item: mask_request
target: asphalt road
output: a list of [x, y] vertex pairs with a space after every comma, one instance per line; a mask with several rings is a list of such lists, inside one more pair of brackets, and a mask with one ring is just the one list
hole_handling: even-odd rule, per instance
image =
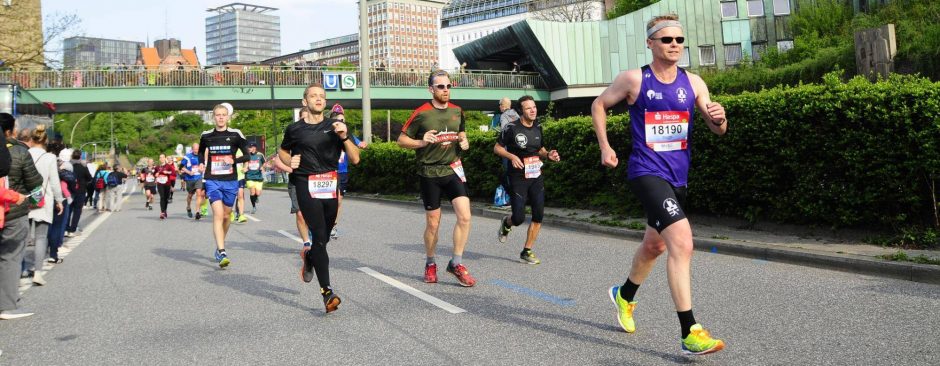
[[[210, 222], [186, 219], [184, 195], [178, 191], [167, 221], [158, 220], [158, 211], [145, 211], [140, 194], [131, 197], [123, 210], [108, 217], [60, 264], [45, 275], [49, 285], [31, 288], [22, 295], [21, 306], [38, 314], [28, 318], [0, 322], [0, 365], [326, 364], [430, 365], [443, 363], [477, 365], [564, 364], [657, 365], [686, 364], [745, 365], [822, 364], [845, 365], [867, 364], [940, 365], [940, 286], [696, 252], [692, 265], [695, 318], [728, 344], [725, 350], [709, 356], [687, 357], [680, 354], [678, 321], [669, 295], [662, 260], [638, 293], [637, 334], [620, 331], [606, 289], [624, 281], [637, 241], [545, 227], [535, 249], [543, 264], [534, 266], [516, 262], [526, 228], [517, 226], [506, 245], [495, 241], [497, 220], [475, 217], [464, 262], [479, 282], [475, 288], [462, 288], [443, 270], [451, 251], [452, 212], [445, 211], [438, 259], [440, 283], [423, 284], [422, 207], [353, 200], [345, 201], [339, 239], [329, 243], [333, 286], [344, 301], [337, 312], [326, 315], [315, 281], [307, 285], [299, 280], [299, 244], [279, 231], [296, 235], [286, 193], [266, 190], [253, 221], [231, 227], [227, 248], [233, 265], [220, 271], [210, 257], [213, 249]], [[377, 278], [389, 278], [439, 300], [440, 307]]]

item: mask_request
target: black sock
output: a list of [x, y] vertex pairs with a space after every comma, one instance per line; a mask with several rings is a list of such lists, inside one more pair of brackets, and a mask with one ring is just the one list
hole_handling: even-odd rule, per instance
[[620, 297], [629, 302], [634, 301], [635, 295], [640, 285], [634, 283], [628, 278], [624, 284], [624, 285], [620, 287]]
[[685, 339], [690, 333], [690, 327], [696, 324], [696, 322], [693, 315], [693, 311], [691, 310], [681, 312], [677, 312], [680, 322], [681, 329], [682, 339]]
[[217, 250], [219, 254], [225, 254], [225, 249], [220, 249], [218, 250]]
[[327, 297], [331, 295], [333, 291], [332, 290], [330, 287], [325, 287], [327, 288], [321, 288], [321, 294], [323, 297]]
[[257, 196], [256, 195], [252, 195], [250, 196], [250, 200], [253, 208], [254, 206], [255, 208], [257, 200]]
[[328, 266], [329, 264], [329, 260], [326, 248], [326, 244], [322, 243], [313, 243], [309, 252], [307, 253], [308, 257], [312, 262], [317, 278], [319, 284], [321, 288], [330, 288], [329, 270]]

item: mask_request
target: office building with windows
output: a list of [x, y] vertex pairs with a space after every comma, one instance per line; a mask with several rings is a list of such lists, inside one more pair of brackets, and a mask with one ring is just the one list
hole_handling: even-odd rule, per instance
[[233, 3], [219, 7], [206, 10], [216, 14], [206, 18], [205, 28], [206, 36], [206, 64], [214, 65], [232, 62], [245, 63], [258, 62], [281, 55], [280, 34], [280, 16], [269, 14], [279, 9], [269, 7], [239, 3]]
[[141, 42], [85, 37], [70, 37], [63, 40], [63, 67], [68, 69], [101, 67], [105, 66], [134, 65], [138, 57], [139, 49], [147, 46]]
[[370, 0], [367, 4], [368, 9], [369, 49], [372, 66], [377, 67], [384, 65], [387, 69], [404, 71], [417, 70], [428, 70], [438, 67], [438, 34], [441, 22], [441, 11], [447, 4], [449, 0]]
[[358, 33], [327, 39], [310, 43], [310, 49], [297, 52], [272, 58], [262, 61], [263, 64], [307, 66], [331, 66], [347, 61], [355, 65], [359, 65], [359, 40]]

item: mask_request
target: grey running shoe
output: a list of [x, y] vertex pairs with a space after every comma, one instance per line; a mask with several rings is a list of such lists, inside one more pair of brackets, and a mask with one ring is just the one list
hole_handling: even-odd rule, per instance
[[520, 254], [520, 260], [525, 263], [530, 264], [537, 265], [535, 264], [540, 264], [540, 261], [534, 253], [530, 250], [523, 250]]
[[506, 223], [510, 216], [504, 216], [500, 223], [498, 230], [498, 239], [500, 243], [504, 243], [507, 241], [508, 235], [512, 230], [512, 226], [507, 226]]

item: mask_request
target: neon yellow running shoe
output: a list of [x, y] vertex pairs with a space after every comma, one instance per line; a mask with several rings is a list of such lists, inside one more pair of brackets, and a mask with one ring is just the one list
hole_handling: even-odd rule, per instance
[[247, 222], [247, 219], [244, 214], [238, 216], [237, 221], [239, 223], [243, 223]]
[[633, 311], [637, 305], [636, 301], [629, 302], [623, 299], [620, 295], [620, 286], [612, 286], [609, 291], [609, 296], [611, 300], [616, 306], [618, 311], [617, 313], [618, 321], [621, 326], [626, 332], [631, 333], [635, 332], [635, 322], [633, 316]]
[[690, 329], [690, 333], [686, 338], [682, 340], [682, 346], [681, 347], [684, 354], [691, 355], [702, 355], [716, 352], [722, 350], [725, 345], [723, 341], [718, 339], [713, 339], [708, 332], [699, 324], [695, 324]]

